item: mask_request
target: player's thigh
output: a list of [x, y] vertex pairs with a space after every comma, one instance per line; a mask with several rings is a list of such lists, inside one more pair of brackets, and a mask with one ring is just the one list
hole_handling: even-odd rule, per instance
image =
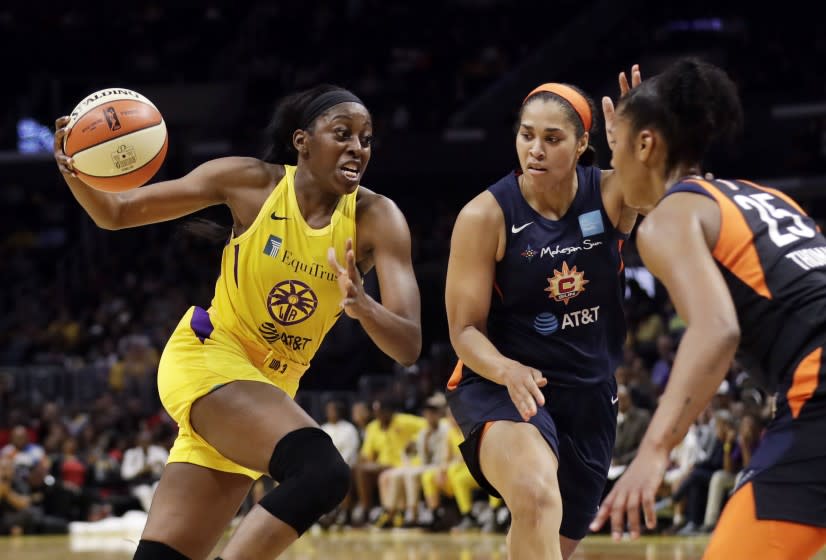
[[247, 468], [262, 472], [269, 472], [269, 464], [276, 445], [286, 434], [301, 428], [319, 426], [285, 391], [267, 383], [241, 380], [230, 383], [198, 399], [191, 407], [190, 422], [195, 432], [228, 459]]
[[485, 432], [480, 445], [479, 454], [480, 467], [485, 477], [492, 486], [497, 489], [508, 504], [514, 498], [542, 491], [558, 497], [559, 489], [557, 478], [558, 461], [550, 445], [535, 425], [523, 422], [498, 421], [491, 424]]
[[147, 522], [142, 535], [143, 539], [162, 542], [191, 558], [206, 558], [216, 545], [230, 521], [237, 513], [253, 482], [249, 477], [239, 474], [222, 472], [187, 463], [171, 463], [166, 466], [153, 499]]

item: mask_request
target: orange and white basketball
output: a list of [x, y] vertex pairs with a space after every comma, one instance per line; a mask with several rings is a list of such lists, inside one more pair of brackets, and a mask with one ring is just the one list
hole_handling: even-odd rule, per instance
[[161, 114], [152, 102], [138, 92], [124, 88], [107, 88], [86, 96], [72, 111], [68, 125], [69, 131], [64, 141], [64, 152], [73, 159], [75, 172], [82, 181], [90, 186], [103, 191], [120, 192], [141, 186], [154, 176], [163, 162], [167, 151], [168, 141], [166, 125]]

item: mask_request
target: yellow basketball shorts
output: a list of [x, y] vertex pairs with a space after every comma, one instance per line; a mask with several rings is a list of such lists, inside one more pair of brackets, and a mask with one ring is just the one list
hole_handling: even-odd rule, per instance
[[278, 387], [294, 398], [303, 371], [293, 371], [289, 368], [282, 374], [262, 365], [256, 366], [239, 340], [232, 335], [213, 325], [208, 313], [200, 307], [192, 307], [186, 312], [167, 343], [160, 360], [158, 375], [158, 389], [163, 406], [179, 427], [179, 432], [169, 456], [168, 463], [181, 462], [194, 464], [220, 471], [243, 474], [253, 479], [259, 478], [263, 473], [243, 467], [225, 457], [194, 431], [190, 423], [190, 412], [192, 404], [198, 399], [228, 383], [243, 380], [266, 383]]

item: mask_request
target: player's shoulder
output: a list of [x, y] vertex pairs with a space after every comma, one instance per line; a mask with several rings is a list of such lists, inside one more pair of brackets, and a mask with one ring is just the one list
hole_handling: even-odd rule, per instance
[[396, 206], [392, 199], [384, 195], [378, 193], [362, 185], [359, 185], [356, 196], [357, 198], [357, 206], [361, 209], [370, 209], [377, 206], [379, 209]]
[[254, 157], [232, 156], [213, 159], [203, 164], [198, 169], [219, 180], [227, 180], [231, 184], [242, 184], [248, 186], [267, 186], [282, 179], [285, 174], [285, 169], [283, 165], [269, 163]]
[[478, 194], [464, 205], [460, 211], [457, 220], [465, 223], [477, 225], [481, 227], [492, 227], [501, 226], [504, 221], [504, 214], [500, 205], [493, 194], [488, 189]]
[[647, 214], [637, 230], [638, 243], [647, 243], [661, 245], [664, 239], [680, 239], [680, 233], [689, 231], [696, 227], [703, 231], [711, 246], [716, 239], [720, 226], [720, 210], [714, 199], [701, 193], [689, 190], [673, 192], [661, 199], [654, 209]]
[[363, 186], [359, 186], [357, 193], [356, 208], [359, 224], [363, 223], [367, 221], [381, 223], [387, 220], [391, 220], [395, 216], [401, 216], [402, 214], [397, 204], [390, 198]]

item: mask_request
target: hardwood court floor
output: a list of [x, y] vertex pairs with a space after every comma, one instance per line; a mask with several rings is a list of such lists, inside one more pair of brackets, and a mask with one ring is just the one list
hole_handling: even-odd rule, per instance
[[[379, 532], [349, 531], [347, 532], [305, 536], [281, 558], [288, 560], [506, 560], [503, 536], [467, 534], [457, 536], [411, 532]], [[17, 560], [130, 560], [136, 544], [136, 534], [102, 536], [42, 537], [0, 537], [0, 559]], [[700, 560], [706, 541], [702, 538], [681, 538], [649, 537], [633, 543], [627, 542], [616, 544], [601, 536], [593, 536], [583, 541], [575, 555], [575, 560]], [[822, 551], [816, 558], [826, 560], [826, 551]]]

